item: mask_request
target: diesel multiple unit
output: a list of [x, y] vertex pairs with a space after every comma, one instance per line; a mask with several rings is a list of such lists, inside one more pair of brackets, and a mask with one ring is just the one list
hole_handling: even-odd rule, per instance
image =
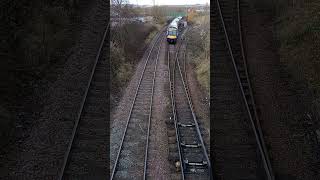
[[183, 17], [178, 17], [174, 19], [169, 25], [167, 31], [167, 39], [168, 43], [173, 44], [175, 44], [177, 40], [179, 33], [179, 29], [178, 31], [180, 21], [182, 18]]

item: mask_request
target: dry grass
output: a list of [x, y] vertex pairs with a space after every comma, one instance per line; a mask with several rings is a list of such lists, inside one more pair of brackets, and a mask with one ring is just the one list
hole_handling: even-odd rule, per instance
[[[75, 16], [75, 10], [63, 2], [45, 2], [37, 0], [33, 1], [21, 0], [5, 0], [1, 3], [0, 12], [1, 10], [0, 33], [1, 40], [0, 45], [0, 112], [2, 115], [0, 121], [1, 133], [1, 137], [7, 137], [15, 125], [15, 117], [17, 116], [16, 107], [20, 107], [25, 98], [35, 95], [33, 93], [34, 86], [40, 79], [44, 79], [50, 70], [54, 72], [54, 65], [59, 62], [64, 64], [65, 58], [62, 57], [70, 47], [74, 39], [74, 34], [67, 30]], [[8, 137], [3, 142], [1, 138], [1, 144], [4, 144]], [[32, 102], [28, 102], [30, 107]]]
[[[127, 84], [130, 80], [134, 72], [135, 67], [139, 60], [141, 54], [136, 53], [144, 49], [141, 49], [147, 44], [148, 44], [153, 37], [157, 32], [157, 27], [147, 24], [131, 24], [121, 28], [122, 29], [114, 29], [111, 33], [113, 37], [111, 37], [110, 48], [111, 70], [111, 96], [121, 96], [122, 93]], [[126, 32], [121, 36], [125, 41], [121, 44], [116, 38], [122, 30]]]
[[198, 16], [195, 16], [193, 19], [192, 26], [189, 30], [187, 34], [187, 39], [188, 57], [195, 66], [196, 70], [197, 79], [202, 87], [205, 89], [208, 94], [210, 94], [210, 23], [209, 16], [207, 15], [202, 15]]
[[197, 65], [196, 71], [197, 77], [197, 78], [200, 84], [207, 90], [208, 94], [210, 94], [210, 60], [208, 59], [204, 59], [206, 60], [200, 61]]

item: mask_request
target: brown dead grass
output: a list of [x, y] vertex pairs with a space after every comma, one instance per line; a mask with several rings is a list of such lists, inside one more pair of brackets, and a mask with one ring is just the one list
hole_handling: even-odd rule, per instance
[[195, 68], [196, 75], [200, 85], [205, 89], [208, 94], [210, 94], [210, 37], [209, 16], [207, 15], [199, 15], [201, 16], [196, 16], [193, 18], [192, 27], [188, 29], [187, 36], [187, 42], [188, 56], [189, 62], [193, 63], [194, 64], [196, 69]]
[[117, 40], [111, 37], [110, 48], [111, 70], [111, 96], [115, 97], [115, 96], [119, 97], [122, 93], [128, 83], [134, 72], [134, 68], [140, 59], [142, 54], [137, 52], [144, 50], [142, 49], [149, 43], [151, 35], [155, 34], [157, 32], [157, 28], [155, 26], [148, 24], [129, 24], [119, 29], [113, 29], [111, 33], [114, 36], [122, 30], [126, 32], [123, 35], [125, 40], [124, 44], [120, 44]]

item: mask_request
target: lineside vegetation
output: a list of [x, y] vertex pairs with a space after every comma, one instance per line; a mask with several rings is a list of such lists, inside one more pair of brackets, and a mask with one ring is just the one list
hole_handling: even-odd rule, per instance
[[319, 1], [315, 0], [305, 1], [294, 1], [288, 4], [282, 1], [278, 1], [278, 7], [277, 11], [278, 17], [275, 22], [276, 26], [276, 32], [277, 38], [280, 43], [279, 51], [280, 55], [280, 61], [288, 65], [288, 70], [292, 72], [292, 74], [296, 76], [295, 78], [301, 78], [307, 81], [311, 89], [313, 89], [316, 94], [320, 95], [320, 24], [320, 6]]
[[[54, 73], [56, 66], [64, 63], [67, 58], [65, 58], [71, 47], [74, 42], [76, 32], [71, 31], [75, 21], [80, 19], [79, 14], [80, 10], [78, 6], [78, 1], [74, 0], [66, 1], [61, 1], [55, 0], [51, 1], [45, 0], [44, 1], [38, 0], [33, 1], [25, 0], [2, 0], [0, 8], [0, 35], [1, 37], [0, 46], [0, 112], [1, 116], [0, 121], [0, 146], [5, 145], [10, 141], [9, 137], [13, 134], [12, 130], [15, 125], [16, 117], [24, 115], [17, 113], [23, 108], [29, 108], [28, 112], [33, 113], [38, 110], [35, 106], [40, 106], [41, 103], [37, 97], [36, 89], [41, 85], [45, 85], [44, 81], [52, 81], [56, 79], [56, 73]], [[23, 106], [28, 103], [28, 107]]]
[[200, 84], [205, 90], [209, 96], [210, 92], [210, 23], [209, 14], [196, 14], [189, 23], [192, 26], [188, 30], [186, 35], [187, 43], [187, 50], [188, 54], [187, 57], [188, 61], [194, 65], [197, 78]]
[[269, 7], [269, 11], [273, 13], [274, 35], [278, 44], [278, 54], [279, 52], [281, 62], [289, 72], [295, 80], [302, 82], [304, 81], [311, 90], [316, 98], [313, 103], [315, 109], [320, 109], [320, 35], [320, 5], [318, 0], [274, 0], [272, 1], [257, 1], [257, 7]]
[[145, 49], [150, 42], [154, 36], [160, 29], [165, 21], [163, 15], [161, 7], [154, 7], [154, 11], [151, 11], [153, 16], [153, 20], [146, 22], [122, 23], [121, 21], [124, 19], [132, 19], [140, 16], [145, 17], [147, 10], [140, 7], [133, 7], [126, 4], [119, 4], [115, 1], [113, 6], [111, 8], [111, 12], [115, 12], [113, 13], [116, 14], [114, 22], [110, 23], [117, 23], [117, 25], [111, 28], [110, 50], [111, 70], [111, 104], [117, 103], [119, 99], [122, 95], [125, 88], [132, 77], [135, 71], [135, 67], [138, 63], [142, 56]]

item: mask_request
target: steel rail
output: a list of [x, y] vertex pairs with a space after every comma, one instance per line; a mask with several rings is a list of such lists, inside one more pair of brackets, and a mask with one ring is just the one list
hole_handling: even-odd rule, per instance
[[177, 57], [176, 60], [179, 71], [180, 76], [184, 87], [185, 92], [187, 96], [188, 104], [190, 108], [193, 118], [196, 128], [197, 134], [199, 138], [203, 152], [208, 163], [209, 178], [212, 179], [211, 164], [210, 160], [208, 156], [207, 150], [206, 150], [202, 136], [200, 130], [196, 116], [194, 112], [194, 110], [192, 102], [190, 98], [190, 94], [189, 94], [187, 86], [183, 79], [183, 77], [179, 61], [179, 57]]
[[145, 150], [144, 170], [144, 172], [143, 179], [145, 180], [146, 179], [147, 169], [148, 152], [149, 144], [150, 128], [152, 116], [152, 106], [153, 102], [154, 90], [156, 75], [157, 68], [159, 57], [160, 50], [162, 45], [163, 39], [160, 42], [160, 44], [157, 52], [156, 63], [154, 69], [153, 79], [152, 88], [152, 92], [150, 102], [150, 106], [149, 111], [150, 111], [148, 119], [148, 125], [147, 136], [147, 140]]
[[[184, 55], [183, 59], [183, 63], [184, 75], [185, 82], [187, 82], [187, 78], [186, 67], [186, 54], [187, 50], [188, 42], [185, 42]], [[188, 31], [188, 27], [187, 27], [184, 34], [186, 34]], [[187, 86], [186, 86], [188, 90], [188, 83], [186, 83]], [[184, 40], [185, 41], [185, 37]]]
[[96, 56], [93, 67], [90, 74], [89, 80], [87, 84], [84, 96], [82, 98], [79, 111], [78, 110], [76, 121], [74, 127], [72, 131], [71, 139], [68, 145], [67, 151], [66, 152], [64, 156], [63, 165], [61, 171], [60, 169], [59, 178], [57, 179], [62, 180], [64, 174], [65, 168], [67, 164], [71, 150], [74, 139], [78, 126], [83, 109], [87, 96], [92, 80], [94, 73], [95, 72], [97, 63], [100, 57], [101, 51], [105, 41], [107, 33], [109, 28], [110, 22], [109, 22], [105, 30]]
[[[171, 79], [170, 61], [170, 52], [168, 49], [168, 65], [169, 77], [171, 101], [172, 110], [174, 123], [175, 128], [176, 138], [178, 149], [179, 158], [180, 162], [180, 166], [182, 179], [183, 180], [185, 179], [184, 174], [184, 170], [183, 161], [182, 157], [181, 148], [179, 144], [180, 141], [179, 132], [177, 120], [176, 110], [175, 106], [174, 95], [174, 82], [175, 62], [174, 60], [173, 74], [173, 78]], [[176, 57], [173, 59], [176, 59], [178, 52], [180, 48], [180, 45], [179, 48], [176, 53]]]
[[[184, 38], [185, 34], [188, 32], [188, 28], [187, 26], [183, 33], [181, 39], [184, 43], [185, 40], [185, 36]], [[184, 72], [184, 76], [185, 82], [187, 77], [186, 74], [186, 67], [185, 60], [184, 63], [184, 67], [183, 65]], [[184, 52], [184, 61], [185, 59], [186, 55], [187, 43], [185, 43], [185, 47], [183, 52]]]
[[150, 50], [145, 63], [139, 80], [138, 85], [136, 89], [133, 101], [131, 105], [130, 111], [128, 116], [124, 132], [122, 137], [120, 146], [118, 150], [116, 160], [113, 167], [112, 173], [110, 179], [111, 180], [113, 179], [116, 169], [119, 159], [119, 158], [122, 148], [124, 140], [127, 130], [129, 122], [131, 118], [132, 112], [136, 99], [141, 83], [142, 79], [143, 78], [146, 67], [149, 61], [150, 56], [154, 47], [157, 43], [163, 32], [162, 33], [162, 29], [158, 34], [156, 38], [156, 40], [152, 46]]
[[[187, 78], [186, 67], [186, 54], [188, 45], [188, 41], [187, 41], [185, 46], [184, 57], [184, 73], [185, 81], [187, 82]], [[186, 29], [186, 34], [188, 32], [189, 28], [188, 26]], [[187, 88], [188, 86], [188, 82], [187, 84], [186, 82]], [[185, 39], [186, 41], [186, 38]]]
[[[266, 150], [267, 149], [265, 144], [264, 142], [262, 129], [260, 123], [256, 109], [255, 100], [254, 102], [253, 94], [249, 77], [247, 66], [247, 61], [244, 49], [243, 42], [242, 31], [241, 20], [240, 9], [241, 11], [240, 4], [240, 0], [237, 0], [238, 18], [238, 25], [240, 41], [240, 46], [241, 50], [242, 58], [244, 61], [244, 67], [249, 88], [249, 94], [252, 100], [253, 107], [255, 117], [257, 125], [258, 133], [260, 136], [261, 142], [266, 158], [268, 167], [271, 175], [273, 175], [273, 172], [271, 164], [268, 153]], [[273, 178], [274, 180], [274, 177]]]
[[[268, 161], [270, 160], [267, 160], [268, 158], [265, 153], [266, 151], [264, 148], [263, 144], [262, 146], [263, 139], [259, 138], [262, 137], [258, 134], [256, 125], [255, 124], [253, 120], [253, 118], [251, 114], [247, 99], [246, 99], [243, 87], [241, 83], [240, 77], [237, 66], [235, 62], [231, 45], [229, 38], [224, 21], [224, 20], [221, 9], [219, 0], [216, 0], [218, 7], [219, 12], [221, 21], [223, 27], [227, 45], [228, 45], [229, 52], [232, 60], [233, 66], [234, 67], [241, 91], [242, 95], [248, 114], [255, 136], [258, 146], [262, 159], [263, 163], [268, 179], [269, 180], [274, 180], [274, 176], [272, 172], [269, 168]], [[250, 84], [249, 80], [248, 83], [249, 84]]]

